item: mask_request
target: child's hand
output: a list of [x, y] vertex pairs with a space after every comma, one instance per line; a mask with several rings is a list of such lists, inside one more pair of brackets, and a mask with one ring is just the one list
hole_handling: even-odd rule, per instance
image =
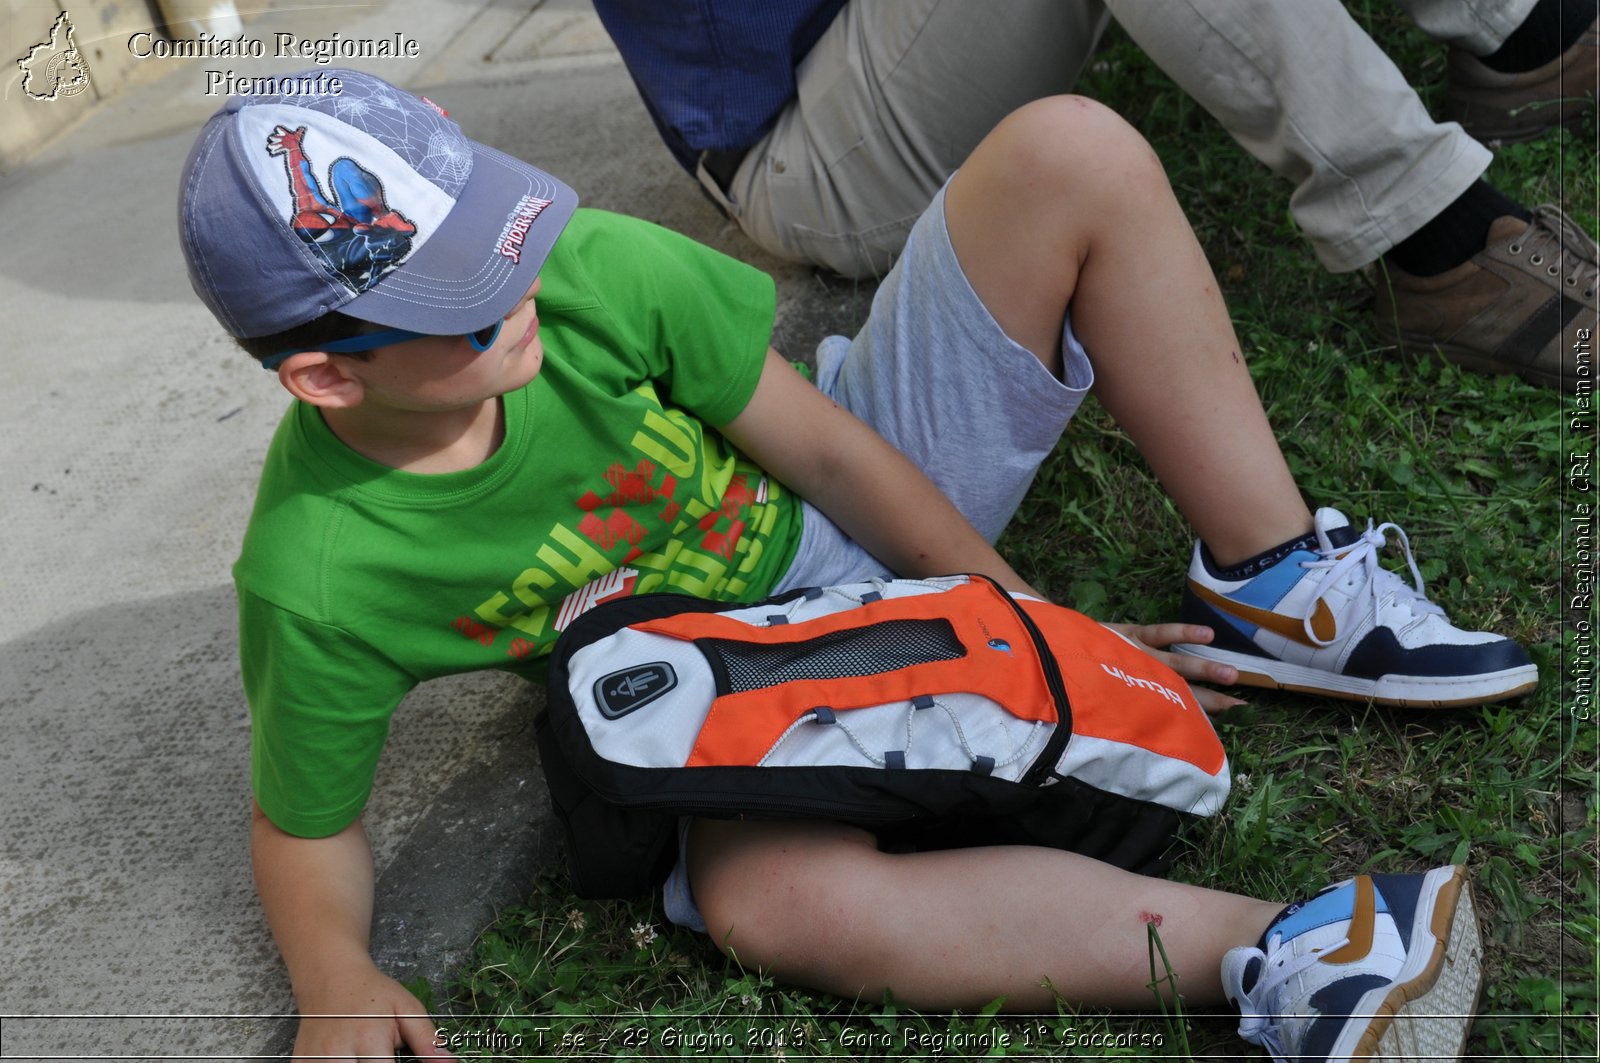
[[437, 1027], [422, 1004], [399, 983], [374, 967], [341, 979], [324, 992], [307, 992], [299, 1003], [302, 1017], [292, 1055], [293, 1059], [394, 1060], [396, 1048], [403, 1046], [416, 1058], [434, 1060], [455, 1060], [452, 1054], [435, 1046]]
[[1231, 686], [1237, 679], [1237, 670], [1231, 666], [1183, 654], [1168, 652], [1163, 648], [1176, 643], [1209, 643], [1213, 637], [1212, 629], [1204, 626], [1178, 623], [1148, 624], [1106, 623], [1105, 626], [1120, 633], [1187, 681], [1201, 707], [1209, 713], [1216, 713], [1246, 703], [1241, 700], [1208, 688], [1195, 686], [1198, 681]]

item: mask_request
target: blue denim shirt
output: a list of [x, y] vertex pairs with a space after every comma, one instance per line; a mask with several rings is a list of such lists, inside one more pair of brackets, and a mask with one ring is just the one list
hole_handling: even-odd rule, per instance
[[750, 146], [769, 130], [784, 107], [796, 94], [795, 70], [847, 0], [594, 0], [594, 7], [621, 54], [661, 134], [679, 163], [692, 172], [701, 152], [734, 150]]

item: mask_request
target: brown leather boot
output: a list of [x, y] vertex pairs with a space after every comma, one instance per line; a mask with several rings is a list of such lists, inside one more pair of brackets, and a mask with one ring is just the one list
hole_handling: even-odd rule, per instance
[[1596, 243], [1553, 204], [1537, 207], [1532, 224], [1508, 215], [1493, 222], [1485, 249], [1460, 266], [1434, 277], [1415, 277], [1381, 261], [1377, 268], [1376, 322], [1380, 336], [1409, 353], [1436, 353], [1471, 370], [1487, 373], [1515, 373], [1538, 384], [1573, 391], [1583, 379], [1592, 387], [1596, 374], [1597, 282]]
[[1600, 49], [1600, 18], [1558, 58], [1532, 71], [1510, 74], [1496, 71], [1460, 48], [1451, 48], [1448, 63], [1449, 86], [1443, 110], [1445, 120], [1459, 122], [1471, 136], [1481, 141], [1515, 142], [1532, 139], [1561, 124], [1573, 122], [1596, 105], [1597, 53]]

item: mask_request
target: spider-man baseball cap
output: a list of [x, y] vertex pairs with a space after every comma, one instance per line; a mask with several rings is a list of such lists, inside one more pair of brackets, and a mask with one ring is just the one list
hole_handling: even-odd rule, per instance
[[[380, 325], [436, 335], [468, 333], [500, 320], [521, 300], [578, 203], [574, 191], [548, 173], [467, 138], [439, 106], [373, 76], [352, 70], [335, 69], [279, 78], [277, 94], [233, 96], [205, 125], [184, 167], [179, 204], [180, 237], [193, 287], [231, 335], [250, 338], [284, 331], [335, 310]], [[301, 87], [326, 89], [336, 84], [341, 91], [295, 92]]]

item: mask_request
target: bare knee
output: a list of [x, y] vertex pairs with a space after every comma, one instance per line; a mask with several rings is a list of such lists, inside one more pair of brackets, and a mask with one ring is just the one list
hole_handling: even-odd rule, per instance
[[1084, 96], [1064, 95], [1039, 99], [1020, 108], [1004, 119], [975, 151], [969, 164], [979, 164], [996, 179], [1008, 180], [1014, 193], [1040, 192], [1050, 197], [1096, 195], [1107, 192], [1120, 197], [1148, 182], [1165, 188], [1166, 177], [1158, 157], [1145, 139], [1114, 111]]
[[1141, 136], [1111, 110], [1080, 96], [1056, 96], [1035, 101], [1012, 113], [982, 142], [951, 182], [944, 206], [951, 243], [969, 283], [1006, 335], [1035, 354], [1052, 373], [1059, 372], [1062, 322], [1084, 267], [1099, 247], [1117, 241], [1142, 210], [1172, 196], [1158, 160]]
[[861, 898], [862, 876], [881, 856], [871, 835], [853, 828], [824, 824], [769, 824], [698, 821], [691, 835], [687, 862], [696, 902], [716, 947], [748, 966], [772, 971], [779, 978], [851, 996], [868, 984], [862, 975], [870, 969], [870, 925], [863, 925]]

